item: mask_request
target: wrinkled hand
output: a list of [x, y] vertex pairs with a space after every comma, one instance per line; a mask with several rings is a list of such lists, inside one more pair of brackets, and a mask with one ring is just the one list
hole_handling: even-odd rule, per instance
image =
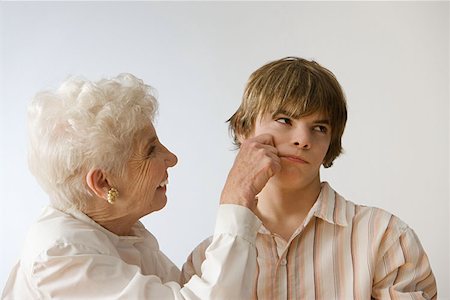
[[255, 199], [257, 194], [262, 190], [270, 178], [276, 174], [281, 168], [280, 159], [277, 154], [278, 152], [274, 145], [273, 136], [269, 134], [264, 134], [252, 138], [246, 139], [241, 145], [239, 152], [229, 173], [221, 195], [220, 204], [236, 204], [245, 206], [252, 210], [256, 208], [256, 203]]

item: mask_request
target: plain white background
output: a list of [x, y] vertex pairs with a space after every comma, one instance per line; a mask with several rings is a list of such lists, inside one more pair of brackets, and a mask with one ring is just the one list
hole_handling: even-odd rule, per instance
[[179, 164], [170, 171], [169, 200], [165, 210], [143, 218], [143, 222], [159, 239], [161, 248], [180, 266], [193, 247], [212, 233], [220, 191], [235, 154], [232, 148], [225, 121], [239, 105], [243, 88], [250, 73], [266, 62], [286, 56], [299, 56], [316, 60], [334, 72], [344, 89], [348, 99], [349, 118], [344, 138], [345, 152], [331, 169], [323, 170], [322, 177], [348, 199], [361, 204], [381, 207], [397, 215], [415, 230], [427, 252], [437, 279], [440, 299], [450, 299], [449, 224], [449, 2], [251, 2], [81, 3], [23, 3], [1, 2], [0, 7], [0, 142], [0, 237], [0, 288], [4, 285], [9, 270], [18, 258], [27, 229], [47, 202], [47, 198], [28, 171], [26, 163], [26, 105], [38, 90], [57, 87], [68, 75], [82, 75], [93, 80], [123, 72], [131, 72], [156, 88], [159, 92], [160, 112], [156, 127], [162, 141], [179, 156]]

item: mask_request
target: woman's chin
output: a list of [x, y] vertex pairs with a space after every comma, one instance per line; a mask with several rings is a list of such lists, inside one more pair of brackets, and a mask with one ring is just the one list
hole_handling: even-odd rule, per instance
[[153, 212], [158, 211], [162, 209], [166, 206], [167, 202], [167, 198], [164, 194], [164, 197], [160, 197], [163, 199], [154, 199], [154, 201], [151, 208], [152, 208], [151, 212]]

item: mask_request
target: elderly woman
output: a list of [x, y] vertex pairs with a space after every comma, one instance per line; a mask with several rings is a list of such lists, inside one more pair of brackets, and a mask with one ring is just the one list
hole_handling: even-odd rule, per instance
[[[95, 298], [118, 299], [245, 299], [250, 297], [256, 271], [256, 256], [254, 243], [260, 222], [253, 213], [256, 195], [279, 167], [272, 152], [253, 146], [260, 143], [248, 143], [241, 148], [222, 192], [213, 241], [207, 252], [202, 277], [194, 276], [183, 288], [178, 284], [180, 271], [159, 249], [155, 237], [139, 222], [140, 218], [164, 207], [166, 203], [166, 186], [168, 182], [168, 169], [177, 163], [177, 157], [160, 142], [152, 124], [157, 104], [150, 87], [130, 74], [122, 74], [114, 79], [92, 82], [74, 78], [66, 80], [58, 90], [42, 92], [35, 97], [29, 107], [29, 164], [31, 171], [49, 196], [50, 204], [30, 230], [21, 259], [12, 271], [2, 295], [4, 299]], [[263, 137], [269, 144], [271, 137]]]

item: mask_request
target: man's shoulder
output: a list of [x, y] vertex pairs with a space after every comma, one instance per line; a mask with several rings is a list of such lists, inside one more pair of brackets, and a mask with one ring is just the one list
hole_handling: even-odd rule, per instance
[[202, 272], [201, 270], [201, 266], [203, 262], [206, 258], [206, 250], [211, 243], [214, 236], [210, 236], [205, 239], [196, 246], [193, 250], [188, 257], [186, 261], [183, 265], [180, 278], [180, 283], [184, 283], [188, 282], [193, 275], [201, 276]]
[[353, 210], [352, 224], [357, 225], [360, 223], [376, 224], [379, 225], [383, 224], [387, 227], [395, 228], [400, 231], [405, 231], [409, 226], [397, 216], [390, 212], [384, 209], [379, 207], [361, 204], [357, 204], [347, 200], [345, 200], [348, 204]]
[[205, 259], [205, 254], [206, 250], [209, 246], [211, 243], [213, 239], [213, 237], [212, 235], [206, 238], [197, 245], [194, 249], [191, 254], [193, 256], [201, 256], [202, 259]]
[[380, 246], [388, 247], [397, 241], [405, 233], [412, 230], [406, 223], [397, 216], [390, 212], [382, 208], [362, 204], [358, 204], [349, 200], [345, 199], [337, 193], [336, 199], [336, 203], [342, 202], [336, 205], [345, 206], [346, 212], [346, 216], [348, 223], [351, 227], [351, 231], [359, 236], [361, 232], [368, 233], [373, 240], [378, 240]]
[[335, 210], [339, 211], [345, 211], [345, 215], [348, 222], [353, 224], [353, 226], [357, 226], [363, 224], [370, 223], [368, 224], [374, 223], [379, 225], [383, 224], [397, 229], [404, 232], [409, 226], [398, 217], [392, 213], [384, 209], [379, 207], [362, 204], [346, 199], [337, 192], [335, 191]]

